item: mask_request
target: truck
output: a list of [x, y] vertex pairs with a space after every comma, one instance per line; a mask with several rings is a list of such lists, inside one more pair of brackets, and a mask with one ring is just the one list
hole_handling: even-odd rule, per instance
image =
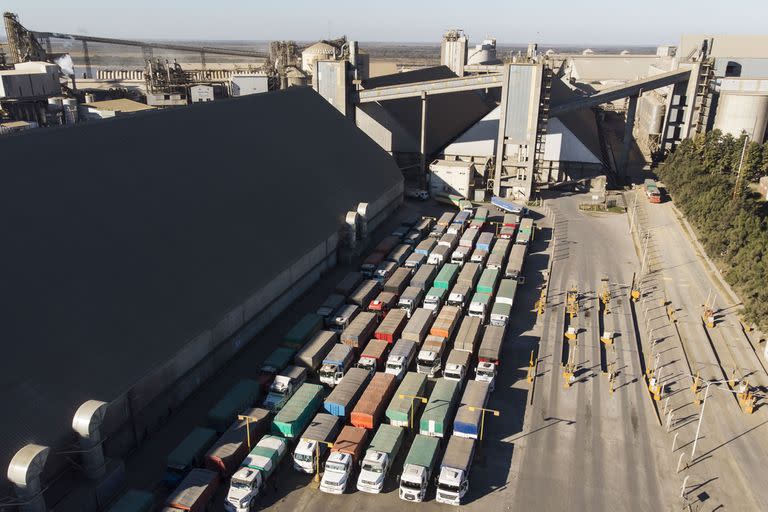
[[415, 422], [415, 417], [421, 405], [421, 401], [414, 397], [424, 396], [426, 388], [427, 380], [426, 376], [415, 372], [408, 372], [403, 379], [394, 394], [385, 411], [385, 416], [390, 424], [394, 426], [410, 428]]
[[373, 278], [376, 270], [379, 266], [385, 259], [386, 255], [385, 253], [377, 252], [373, 252], [366, 257], [363, 261], [361, 265], [360, 270], [361, 274], [367, 279]]
[[325, 465], [323, 476], [320, 483], [320, 491], [332, 494], [344, 494], [347, 484], [356, 468], [366, 444], [368, 436], [368, 429], [350, 426], [344, 426], [335, 441]]
[[456, 436], [478, 439], [479, 437], [483, 412], [481, 410], [487, 403], [490, 393], [490, 389], [487, 382], [482, 382], [476, 381], [468, 381], [460, 402], [454, 419], [453, 430], [453, 435]]
[[436, 223], [437, 226], [441, 226], [446, 228], [450, 225], [454, 218], [455, 214], [451, 212], [444, 212], [439, 218]]
[[463, 233], [458, 243], [458, 246], [466, 248], [471, 251], [471, 250], [479, 236], [479, 231], [476, 229], [469, 229]]
[[452, 421], [458, 398], [461, 388], [461, 383], [454, 380], [449, 380], [445, 378], [439, 378], [436, 382], [428, 401], [421, 416], [419, 424], [419, 433], [422, 435], [443, 438], [447, 436], [451, 430]]
[[488, 258], [489, 251], [478, 247], [476, 247], [471, 254], [470, 258], [470, 262], [479, 264], [484, 267], [486, 262]]
[[469, 315], [475, 317], [480, 318], [483, 323], [485, 323], [488, 311], [490, 309], [491, 301], [491, 294], [480, 292], [476, 292], [472, 297], [468, 312]]
[[318, 452], [321, 461], [328, 449], [328, 444], [334, 440], [343, 426], [343, 420], [339, 417], [331, 414], [323, 413], [317, 413], [303, 433], [293, 452], [293, 466], [295, 470], [304, 473], [312, 473], [319, 472], [319, 463], [317, 459]]
[[386, 260], [393, 262], [398, 266], [402, 265], [411, 253], [413, 249], [410, 244], [400, 244], [393, 249], [387, 256]]
[[517, 228], [520, 222], [521, 218], [518, 214], [506, 213], [503, 217], [503, 221], [502, 223], [503, 227], [508, 227]]
[[516, 228], [504, 226], [500, 229], [499, 234], [499, 238], [502, 239], [510, 240], [514, 238], [516, 233]]
[[431, 311], [424, 308], [417, 308], [404, 328], [401, 334], [401, 339], [413, 341], [414, 343], [419, 344], [423, 342], [428, 333], [434, 319]]
[[482, 268], [480, 264], [471, 262], [464, 265], [457, 277], [457, 283], [464, 283], [468, 284], [471, 288], [475, 287], [479, 278], [481, 274]]
[[509, 240], [501, 239], [497, 239], [493, 246], [493, 248], [486, 263], [486, 267], [490, 269], [503, 270], [509, 250], [511, 244]]
[[354, 271], [347, 273], [343, 279], [336, 285], [335, 292], [343, 296], [347, 297], [352, 294], [364, 279], [362, 273]]
[[403, 239], [403, 243], [410, 245], [413, 247], [421, 241], [423, 237], [422, 233], [416, 229], [412, 229], [408, 231]]
[[489, 212], [487, 208], [483, 207], [478, 207], [475, 212], [473, 219], [478, 220], [483, 222], [487, 221], [488, 215]]
[[502, 279], [499, 286], [491, 313], [491, 324], [497, 326], [506, 327], [514, 303], [518, 282], [513, 279]]
[[330, 324], [330, 330], [338, 334], [342, 332], [351, 322], [354, 318], [361, 310], [359, 306], [352, 304], [347, 304], [337, 310]]
[[466, 260], [468, 260], [470, 256], [471, 248], [459, 246], [451, 253], [450, 259], [450, 263], [462, 266]]
[[397, 296], [401, 295], [407, 286], [412, 276], [411, 270], [403, 267], [404, 268], [398, 268], [386, 282], [383, 287], [383, 291], [392, 293]]
[[366, 370], [373, 374], [375, 372], [383, 368], [386, 354], [391, 344], [384, 340], [375, 339], [371, 339], [366, 345], [355, 367]]
[[256, 499], [264, 487], [266, 482], [274, 473], [288, 450], [288, 444], [285, 438], [266, 434], [254, 447], [242, 463], [240, 468], [233, 474], [225, 503], [225, 509], [236, 512], [249, 512], [255, 505]]
[[475, 440], [459, 437], [453, 434], [450, 438], [441, 462], [437, 485], [436, 498], [437, 502], [456, 506], [460, 505], [469, 488], [469, 474], [474, 456]]
[[433, 249], [428, 257], [427, 263], [434, 265], [441, 265], [445, 263], [449, 260], [452, 250], [453, 249], [445, 245], [438, 245]]
[[335, 293], [328, 296], [326, 299], [316, 311], [316, 314], [322, 318], [324, 326], [327, 326], [336, 310], [340, 307], [345, 304], [346, 297], [340, 294]]
[[534, 222], [532, 218], [527, 217], [521, 219], [519, 227], [519, 233], [527, 234], [533, 236], [533, 233], [535, 226]]
[[323, 330], [316, 333], [294, 357], [294, 365], [306, 368], [308, 372], [317, 372], [321, 365], [322, 361], [336, 343], [338, 343], [338, 333]]
[[439, 288], [450, 289], [458, 277], [459, 270], [459, 266], [454, 264], [444, 264], [434, 281], [433, 286]]
[[530, 244], [531, 240], [531, 234], [529, 233], [525, 233], [519, 232], [521, 233], [518, 233], [515, 240], [515, 244], [518, 245], [522, 245], [527, 247]]
[[454, 348], [450, 352], [446, 361], [445, 368], [443, 374], [444, 378], [452, 381], [463, 382], [468, 372], [471, 365], [473, 354], [470, 352]]
[[356, 305], [361, 309], [365, 309], [381, 290], [381, 285], [376, 279], [367, 279], [362, 281], [349, 298], [348, 303]]
[[270, 413], [265, 409], [256, 408], [242, 411], [242, 416], [247, 419], [237, 420], [226, 430], [206, 453], [204, 459], [205, 468], [216, 472], [223, 477], [231, 475], [239, 465], [248, 452], [247, 438], [257, 439], [266, 432], [270, 423]]
[[429, 199], [429, 194], [427, 190], [421, 189], [406, 188], [404, 193], [406, 197], [422, 201]]
[[296, 352], [295, 348], [285, 347], [278, 347], [271, 352], [269, 354], [262, 363], [260, 370], [261, 374], [275, 375], [287, 367], [295, 356]]
[[356, 427], [364, 428], [372, 430], [376, 428], [383, 412], [390, 400], [395, 389], [397, 381], [394, 375], [388, 373], [376, 372], [373, 376], [351, 413], [350, 418], [350, 423]]
[[489, 325], [485, 329], [478, 353], [478, 361], [475, 372], [476, 374], [475, 380], [485, 382], [489, 384], [491, 391], [495, 388], [495, 382], [500, 362], [501, 347], [504, 335], [504, 327]]
[[390, 261], [383, 261], [377, 268], [374, 273], [373, 278], [381, 283], [383, 283], [389, 279], [398, 267], [397, 263]]
[[659, 188], [655, 181], [651, 179], [645, 179], [644, 184], [645, 192], [649, 202], [657, 204], [661, 202], [661, 193]]
[[524, 206], [513, 202], [507, 199], [496, 196], [493, 196], [490, 203], [500, 209], [513, 214], [524, 215], [527, 213], [528, 209]]
[[383, 340], [392, 343], [398, 338], [407, 321], [407, 315], [405, 311], [401, 309], [393, 309], [388, 312], [379, 326], [375, 329], [374, 336], [377, 339]]
[[460, 211], [464, 211], [468, 212], [471, 216], [474, 212], [474, 208], [470, 200], [464, 199], [460, 199], [458, 202], [458, 207]]
[[214, 429], [199, 427], [195, 427], [176, 447], [166, 458], [166, 469], [164, 474], [163, 483], [169, 488], [175, 488], [192, 469], [202, 465], [205, 454], [217, 439], [217, 433]]
[[397, 307], [405, 311], [407, 318], [411, 318], [412, 314], [422, 302], [424, 293], [424, 289], [416, 286], [408, 286], [398, 300]]
[[448, 290], [444, 288], [433, 287], [426, 293], [423, 305], [424, 309], [431, 310], [433, 315], [436, 315], [442, 306], [448, 294]]
[[219, 484], [219, 475], [212, 471], [204, 469], [196, 468], [191, 470], [164, 502], [166, 509], [187, 511], [192, 512], [204, 512], [207, 508]]
[[411, 287], [417, 287], [425, 291], [431, 287], [438, 270], [437, 266], [430, 264], [423, 264], [416, 272], [411, 279], [410, 284]]
[[372, 300], [368, 306], [368, 311], [376, 314], [377, 316], [382, 317], [391, 309], [397, 305], [397, 295], [393, 293], [385, 291], [382, 291]]
[[414, 251], [415, 254], [422, 254], [428, 256], [437, 244], [436, 240], [432, 238], [428, 238], [420, 242], [416, 247]]
[[387, 236], [381, 240], [373, 250], [373, 252], [381, 253], [385, 255], [390, 253], [395, 247], [401, 243], [400, 237], [395, 236]]
[[427, 259], [427, 255], [416, 253], [412, 253], [406, 260], [403, 265], [405, 268], [409, 269], [413, 273], [424, 264], [425, 264]]
[[386, 477], [402, 445], [405, 435], [404, 429], [393, 425], [381, 424], [378, 428], [374, 437], [364, 456], [357, 483], [357, 489], [364, 492], [373, 493], [379, 493], [383, 490]]
[[272, 422], [271, 433], [284, 437], [290, 440], [296, 439], [304, 430], [321, 405], [323, 394], [323, 389], [321, 385], [308, 383], [304, 383], [294, 394], [283, 407], [275, 416]]
[[499, 270], [488, 267], [484, 270], [476, 287], [476, 292], [492, 295], [495, 293], [500, 274]]
[[372, 337], [378, 323], [377, 315], [372, 312], [363, 312], [358, 314], [346, 329], [341, 333], [340, 338], [341, 343], [350, 346], [356, 351], [360, 350]]
[[359, 368], [351, 368], [344, 376], [341, 381], [324, 400], [323, 409], [330, 414], [346, 419], [348, 417], [357, 401], [364, 390], [371, 375], [369, 371]]
[[433, 225], [433, 219], [426, 217], [422, 217], [419, 222], [415, 225], [413, 229], [419, 231], [420, 235], [423, 237], [427, 235], [431, 229]]
[[451, 251], [457, 247], [459, 239], [459, 235], [449, 232], [441, 237], [438, 241], [438, 246], [444, 246], [450, 248]]
[[473, 354], [477, 346], [482, 328], [482, 320], [473, 316], [464, 316], [461, 321], [454, 343], [454, 349], [467, 352]]
[[471, 213], [465, 210], [460, 212], [456, 215], [451, 223], [447, 228], [447, 232], [450, 233], [459, 234], [463, 232], [466, 226], [469, 222]]
[[431, 378], [437, 376], [442, 370], [442, 362], [447, 343], [445, 338], [433, 335], [429, 335], [426, 339], [418, 353], [417, 360], [417, 373], [426, 375]]
[[438, 225], [435, 225], [430, 232], [428, 236], [429, 238], [437, 240], [443, 236], [446, 232], [446, 227]]
[[231, 388], [207, 413], [207, 425], [213, 429], [218, 433], [224, 432], [233, 421], [236, 420], [238, 413], [252, 405], [259, 400], [261, 393], [261, 386], [257, 381], [249, 379], [243, 379]]
[[303, 367], [293, 366], [289, 366], [278, 375], [276, 376], [271, 385], [268, 393], [262, 405], [266, 409], [273, 413], [278, 412], [285, 404], [300, 386], [306, 381], [307, 375], [307, 369]]
[[522, 275], [527, 249], [527, 245], [518, 244], [514, 244], [511, 250], [508, 262], [505, 268], [504, 277], [510, 279], [521, 281], [523, 276]]
[[398, 382], [401, 381], [413, 361], [416, 352], [417, 346], [415, 342], [410, 340], [400, 339], [395, 344], [387, 359], [385, 372], [394, 375]]
[[457, 282], [450, 291], [446, 304], [452, 306], [456, 307], [463, 311], [467, 304], [472, 287], [469, 283], [463, 282]]
[[476, 248], [481, 249], [487, 252], [490, 252], [493, 241], [493, 233], [489, 232], [482, 232], [478, 237], [477, 242], [475, 246]]
[[427, 488], [431, 481], [431, 476], [437, 462], [441, 442], [438, 438], [421, 435], [416, 435], [406, 456], [402, 473], [400, 478], [399, 497], [405, 501], [422, 502], [426, 498]]
[[441, 337], [447, 340], [450, 339], [461, 317], [461, 310], [454, 306], [443, 306], [439, 313], [430, 330], [430, 335]]
[[332, 347], [330, 351], [323, 360], [319, 374], [321, 383], [333, 388], [342, 378], [345, 372], [349, 369], [352, 364], [354, 356], [354, 352], [352, 346], [339, 343]]

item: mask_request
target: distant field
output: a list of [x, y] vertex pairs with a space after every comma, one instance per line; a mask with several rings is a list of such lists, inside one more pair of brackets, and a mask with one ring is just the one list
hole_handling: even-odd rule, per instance
[[[360, 42], [361, 50], [371, 55], [371, 61], [395, 61], [400, 64], [413, 65], [439, 65], [440, 55], [439, 43]], [[125, 68], [130, 69], [144, 67], [143, 56], [139, 48], [90, 43], [88, 44], [92, 67]], [[226, 48], [245, 49], [268, 52], [269, 41], [230, 41], [186, 40], [184, 41], [165, 41], [180, 44]], [[52, 41], [52, 51], [58, 53], [69, 53], [78, 67], [83, 66], [84, 62], [81, 44], [61, 41]], [[155, 50], [152, 55], [157, 58], [175, 60], [182, 64], [194, 64], [200, 62], [200, 55], [195, 53], [177, 52]], [[590, 48], [597, 54], [615, 54], [626, 49], [633, 54], [655, 54], [655, 47], [593, 46]], [[560, 53], [580, 53], [587, 47], [568, 45], [540, 45], [539, 49], [543, 52], [552, 49]], [[528, 45], [513, 45], [501, 44], [496, 48], [500, 58], [509, 57], [518, 52], [525, 52]], [[244, 57], [208, 55], [206, 61], [212, 63], [239, 63], [248, 62]], [[308, 46], [312, 42], [298, 42], [300, 47]], [[252, 61], [259, 62], [259, 58]]]

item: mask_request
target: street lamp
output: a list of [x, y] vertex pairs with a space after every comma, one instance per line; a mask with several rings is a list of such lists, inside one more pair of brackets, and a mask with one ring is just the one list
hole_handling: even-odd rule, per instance
[[483, 437], [484, 427], [484, 417], [486, 412], [490, 412], [497, 417], [500, 415], [500, 411], [492, 409], [480, 408], [482, 407], [469, 406], [468, 409], [473, 412], [477, 410], [481, 410], [481, 424], [479, 441], [482, 441]]
[[410, 425], [410, 429], [413, 430], [414, 408], [415, 400], [420, 400], [424, 404], [428, 404], [428, 398], [415, 395], [403, 394], [399, 394], [399, 397], [401, 400], [406, 398], [411, 399], [411, 404]]
[[[728, 384], [735, 381], [725, 379], [727, 380], [715, 381], [707, 381], [704, 398], [696, 431], [695, 436], [694, 442], [692, 447], [691, 458], [690, 457], [691, 462], [694, 460], [694, 456], [697, 445], [698, 440], [704, 412], [705, 411], [706, 401], [708, 396], [709, 388], [712, 384], [721, 384], [725, 383]], [[699, 378], [692, 375], [688, 375], [692, 378]]]
[[237, 419], [241, 421], [246, 420], [246, 428], [247, 442], [248, 450], [251, 450], [250, 427], [250, 421], [258, 421], [258, 419], [251, 416], [245, 415], [237, 415]]
[[303, 440], [308, 441], [315, 442], [316, 444], [315, 452], [316, 462], [316, 470], [314, 480], [316, 483], [320, 481], [320, 447], [321, 443], [325, 445], [330, 449], [335, 445], [333, 443], [317, 439], [307, 438], [302, 438]]

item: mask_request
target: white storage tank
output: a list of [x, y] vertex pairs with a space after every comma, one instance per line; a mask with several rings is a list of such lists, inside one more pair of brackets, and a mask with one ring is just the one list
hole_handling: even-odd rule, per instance
[[768, 121], [768, 95], [750, 94], [739, 94], [727, 92], [721, 92], [717, 106], [714, 128], [738, 138], [743, 131], [747, 133], [752, 141], [763, 142], [766, 134], [766, 125]]
[[477, 45], [471, 50], [468, 52], [467, 65], [486, 65], [499, 63], [498, 62], [496, 51], [496, 39], [486, 39], [481, 44]]
[[334, 59], [337, 50], [330, 44], [323, 42], [318, 42], [302, 50], [302, 70], [306, 73], [313, 74], [316, 61]]

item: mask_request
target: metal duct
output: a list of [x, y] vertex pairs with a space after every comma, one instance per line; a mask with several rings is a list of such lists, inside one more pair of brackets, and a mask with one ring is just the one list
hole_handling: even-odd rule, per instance
[[7, 474], [8, 480], [12, 482], [16, 489], [16, 496], [24, 503], [18, 507], [21, 512], [43, 512], [47, 510], [43, 496], [40, 476], [44, 469], [45, 464], [50, 451], [49, 447], [33, 444], [28, 444], [19, 450], [14, 456], [9, 464]]
[[345, 217], [346, 233], [346, 242], [349, 247], [354, 249], [357, 245], [359, 217], [357, 211], [348, 211]]
[[363, 239], [367, 238], [368, 234], [368, 213], [369, 203], [359, 203], [357, 208], [357, 212], [360, 216], [359, 221], [359, 237]]
[[82, 464], [87, 477], [95, 480], [105, 476], [105, 464], [102, 445], [101, 427], [107, 408], [108, 403], [96, 400], [88, 400], [80, 406], [73, 417], [72, 428], [78, 435], [82, 452]]

